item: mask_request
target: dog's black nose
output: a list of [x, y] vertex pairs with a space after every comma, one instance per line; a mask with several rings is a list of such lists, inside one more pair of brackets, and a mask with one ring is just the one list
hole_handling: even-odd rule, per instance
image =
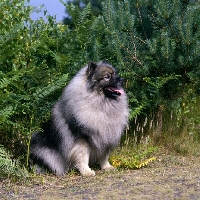
[[120, 77], [116, 77], [118, 78], [116, 79], [119, 84], [122, 85], [124, 84], [124, 79]]
[[124, 79], [120, 77], [118, 77], [118, 83], [119, 81], [121, 85], [122, 84], [124, 83]]

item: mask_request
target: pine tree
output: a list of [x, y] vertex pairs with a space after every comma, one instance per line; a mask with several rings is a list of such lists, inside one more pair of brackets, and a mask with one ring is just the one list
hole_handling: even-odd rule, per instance
[[200, 65], [200, 55], [199, 40], [200, 26], [199, 21], [200, 11], [200, 7], [199, 3], [190, 3], [186, 1], [171, 0], [145, 1], [132, 1], [124, 0], [124, 2], [119, 2], [117, 9], [111, 1], [107, 0], [103, 5], [103, 21], [108, 33], [106, 36], [107, 46], [111, 60], [116, 63], [120, 69], [122, 74], [127, 80], [126, 85], [128, 88], [132, 111], [132, 116], [137, 115], [143, 108], [147, 114], [151, 110], [158, 109], [163, 106], [172, 105], [173, 101], [183, 97], [187, 92], [188, 88], [192, 88], [195, 93], [199, 91], [198, 87], [199, 83]]

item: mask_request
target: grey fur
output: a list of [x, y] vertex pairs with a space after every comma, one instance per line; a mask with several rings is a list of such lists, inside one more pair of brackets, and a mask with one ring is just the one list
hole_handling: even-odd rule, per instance
[[[104, 61], [96, 63], [92, 62], [80, 70], [77, 74], [64, 89], [61, 99], [56, 103], [52, 111], [51, 121], [43, 128], [44, 132], [38, 132], [33, 134], [31, 141], [30, 156], [37, 166], [38, 171], [42, 171], [42, 166], [46, 167], [58, 175], [63, 175], [70, 167], [77, 167], [82, 175], [93, 175], [96, 173], [89, 168], [89, 163], [93, 163], [98, 162], [103, 170], [111, 169], [113, 168], [108, 161], [109, 153], [119, 144], [121, 136], [128, 122], [128, 108], [126, 95], [123, 91], [121, 84], [121, 80], [117, 74], [115, 68]], [[119, 95], [105, 92], [103, 88], [110, 87], [111, 89], [115, 86], [123, 94]]]

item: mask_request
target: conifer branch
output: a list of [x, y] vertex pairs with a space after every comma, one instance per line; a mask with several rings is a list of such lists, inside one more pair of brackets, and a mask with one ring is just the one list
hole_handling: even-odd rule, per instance
[[[135, 42], [133, 38], [133, 37], [138, 39], [140, 39], [138, 37], [134, 36], [131, 35], [133, 34], [130, 34], [131, 40], [133, 45], [134, 51], [134, 55], [129, 57], [131, 58], [131, 59], [135, 61], [141, 66], [143, 66], [143, 63], [139, 61], [139, 59], [137, 57], [137, 47]], [[132, 53], [127, 49], [129, 48], [126, 49], [129, 54], [132, 55]]]
[[144, 35], [147, 41], [147, 37], [144, 27], [142, 17], [139, 6], [138, 2], [137, 4], [137, 9], [140, 20], [143, 30]]
[[139, 40], [139, 41], [145, 44], [147, 44], [145, 41], [140, 38], [136, 36], [133, 37]]

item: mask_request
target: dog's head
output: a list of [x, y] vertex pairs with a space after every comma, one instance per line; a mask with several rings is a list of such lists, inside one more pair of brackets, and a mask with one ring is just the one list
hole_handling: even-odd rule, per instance
[[124, 94], [124, 91], [122, 87], [123, 83], [123, 79], [122, 78], [118, 76], [116, 69], [110, 64], [105, 61], [96, 63], [91, 61], [88, 65], [87, 71], [88, 83], [88, 87], [93, 91], [97, 90], [96, 91], [101, 94], [103, 93], [106, 97], [112, 98], [116, 98], [119, 96]]

